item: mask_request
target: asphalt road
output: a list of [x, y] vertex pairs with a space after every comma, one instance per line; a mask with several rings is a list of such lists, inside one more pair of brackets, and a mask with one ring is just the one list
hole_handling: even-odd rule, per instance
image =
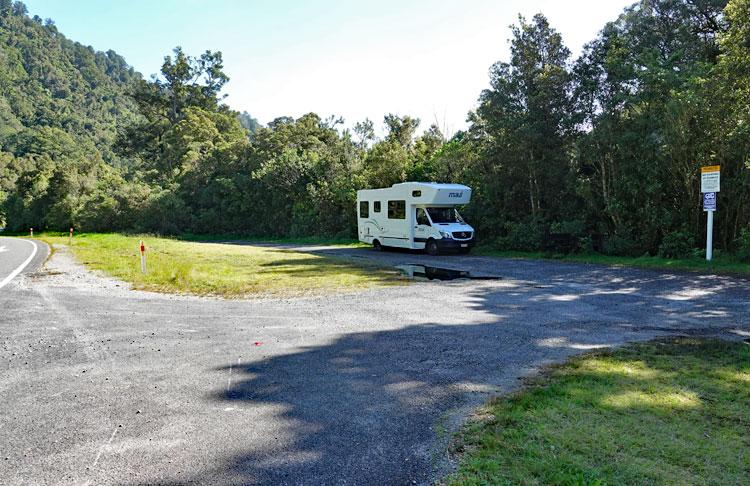
[[[0, 289], [9, 284], [11, 280], [17, 276], [30, 265], [34, 267], [38, 266], [46, 256], [47, 247], [30, 240], [16, 238], [0, 237]], [[38, 251], [41, 246], [42, 251]]]
[[[46, 250], [0, 291], [0, 479], [7, 484], [428, 484], [449, 469], [448, 437], [470, 410], [495, 394], [517, 389], [519, 378], [546, 364], [586, 350], [665, 335], [717, 335], [740, 339], [750, 337], [750, 285], [740, 278], [678, 274], [597, 266], [456, 256], [434, 257], [399, 253], [312, 248], [308, 250], [392, 264], [433, 263], [499, 279], [418, 283], [408, 286], [321, 297], [278, 300], [233, 301], [171, 296], [130, 291], [113, 282], [89, 277], [58, 252], [42, 270], [38, 266]], [[0, 279], [19, 261], [31, 247], [2, 240]]]

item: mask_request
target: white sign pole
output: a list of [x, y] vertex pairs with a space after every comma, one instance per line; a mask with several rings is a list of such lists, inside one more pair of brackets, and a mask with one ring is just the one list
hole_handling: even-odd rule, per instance
[[707, 213], [707, 227], [706, 250], [706, 260], [710, 262], [712, 259], [712, 251], [713, 229], [713, 215], [714, 211], [710, 209]]
[[713, 214], [716, 208], [716, 195], [720, 190], [720, 166], [705, 166], [701, 168], [701, 191], [704, 197], [704, 209], [707, 213], [707, 226], [706, 249], [706, 260], [710, 262], [712, 258], [713, 228]]

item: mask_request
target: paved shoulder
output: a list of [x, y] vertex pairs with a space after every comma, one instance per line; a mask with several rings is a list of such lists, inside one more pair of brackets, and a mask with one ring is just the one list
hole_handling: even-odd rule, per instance
[[9, 284], [16, 276], [23, 272], [35, 269], [43, 262], [48, 250], [45, 244], [35, 241], [26, 239], [5, 237], [0, 237], [0, 289]]

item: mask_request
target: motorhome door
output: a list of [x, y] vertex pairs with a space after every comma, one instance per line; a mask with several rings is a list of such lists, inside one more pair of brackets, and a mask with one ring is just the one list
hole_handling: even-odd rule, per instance
[[424, 208], [416, 208], [416, 215], [414, 229], [414, 242], [424, 244], [430, 233], [431, 226], [428, 217]]

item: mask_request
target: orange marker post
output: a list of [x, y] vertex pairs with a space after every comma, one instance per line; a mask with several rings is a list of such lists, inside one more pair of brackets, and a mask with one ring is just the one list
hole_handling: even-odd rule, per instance
[[141, 262], [141, 267], [142, 273], [146, 274], [146, 267], [145, 250], [145, 246], [142, 240], [141, 240], [140, 244]]
[[69, 246], [73, 245], [72, 244], [73, 234], [73, 228], [71, 227], [69, 231]]

